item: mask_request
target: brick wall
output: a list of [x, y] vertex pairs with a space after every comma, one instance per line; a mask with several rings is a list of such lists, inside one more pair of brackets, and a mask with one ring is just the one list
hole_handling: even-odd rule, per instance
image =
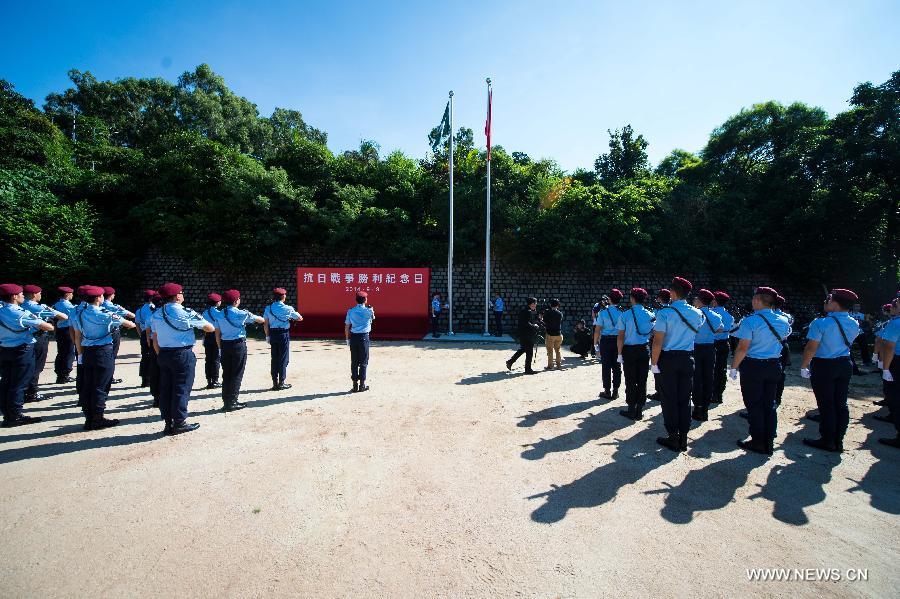
[[[296, 298], [296, 270], [297, 266], [374, 267], [394, 267], [369, 256], [348, 255], [334, 256], [312, 251], [295, 251], [280, 261], [250, 272], [232, 273], [211, 269], [198, 269], [178, 257], [165, 255], [153, 249], [145, 257], [141, 268], [140, 288], [155, 288], [165, 281], [175, 281], [185, 286], [186, 304], [199, 309], [203, 305], [207, 292], [238, 288], [242, 295], [242, 306], [260, 312], [269, 301], [272, 287], [285, 287], [289, 298]], [[520, 269], [495, 262], [492, 266], [492, 290], [500, 291], [507, 305], [506, 328], [511, 330], [515, 313], [527, 296], [543, 299], [560, 298], [565, 316], [564, 330], [570, 330], [578, 318], [588, 318], [592, 304], [615, 286], [625, 292], [633, 286], [643, 287], [652, 293], [669, 285], [673, 273], [661, 272], [638, 266], [611, 267], [596, 271], [576, 270], [556, 271]], [[719, 278], [713, 282], [705, 273], [679, 273], [693, 282], [696, 288], [724, 289], [729, 292], [737, 305], [748, 304], [754, 287], [762, 284], [774, 286], [788, 299], [788, 310], [803, 319], [813, 315], [821, 306], [824, 291], [813, 288], [804, 288], [771, 279], [764, 275], [747, 275]], [[458, 332], [482, 332], [484, 324], [484, 263], [464, 263], [454, 265], [454, 329]], [[432, 265], [432, 288], [447, 294], [447, 264]], [[133, 304], [137, 304], [141, 298], [133, 297]]]

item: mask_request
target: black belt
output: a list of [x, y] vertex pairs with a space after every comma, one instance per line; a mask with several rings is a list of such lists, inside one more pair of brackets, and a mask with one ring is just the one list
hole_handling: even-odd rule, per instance
[[160, 351], [169, 351], [169, 352], [189, 350], [193, 349], [193, 345], [185, 345], [187, 346], [175, 347], [160, 347]]
[[109, 343], [101, 345], [82, 345], [82, 347], [83, 351], [101, 349], [99, 348], [110, 347], [112, 346], [112, 342]]
[[245, 338], [237, 338], [239, 339], [229, 340], [224, 340], [223, 338], [222, 343], [225, 344], [230, 344], [243, 343], [247, 342]]
[[681, 355], [693, 355], [693, 351], [691, 350], [662, 350], [661, 354], [662, 353], [664, 354]]
[[828, 361], [850, 361], [850, 356], [839, 356], [841, 357], [831, 358], [826, 358], [816, 357], [812, 358], [813, 360]]
[[352, 332], [351, 331], [351, 336], [368, 336], [369, 334], [369, 332], [356, 333]]
[[780, 357], [776, 358], [770, 358], [766, 359], [754, 358], [747, 357], [743, 360], [745, 361], [760, 362], [768, 362], [779, 363], [780, 365], [781, 359]]

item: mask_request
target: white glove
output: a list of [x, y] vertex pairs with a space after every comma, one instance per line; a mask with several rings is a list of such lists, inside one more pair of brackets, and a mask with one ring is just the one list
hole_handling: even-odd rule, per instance
[[345, 341], [346, 341], [346, 345], [348, 346], [350, 345], [350, 341], [348, 337]]
[[83, 354], [81, 354], [77, 356], [77, 363], [78, 365], [82, 365], [83, 363]]
[[889, 370], [883, 370], [883, 380], [887, 382], [893, 382], [894, 380], [892, 374]]
[[729, 377], [733, 380], [737, 380], [738, 378], [738, 370], [732, 367], [729, 371]]
[[599, 344], [595, 344], [594, 347], [595, 352], [600, 352], [600, 346]]
[[624, 364], [624, 360], [623, 355], [619, 354], [617, 358], [617, 362], [620, 364]]
[[884, 368], [883, 363], [883, 361], [879, 358], [877, 361], [877, 366], [879, 369], [883, 369]]
[[270, 337], [268, 336], [266, 336], [266, 342], [269, 343], [270, 343]]
[[810, 368], [801, 368], [800, 370], [800, 374], [802, 378], [809, 379], [811, 378]]
[[651, 365], [651, 372], [654, 374], [660, 374], [660, 370], [658, 366], [659, 365]]

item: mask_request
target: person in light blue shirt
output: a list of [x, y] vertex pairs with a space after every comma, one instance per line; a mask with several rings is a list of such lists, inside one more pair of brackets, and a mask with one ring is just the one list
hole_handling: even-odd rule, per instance
[[[207, 384], [206, 389], [213, 389], [222, 387], [219, 382], [221, 362], [221, 356], [220, 343], [215, 332], [204, 334], [203, 342], [205, 358], [205, 373]], [[215, 326], [222, 314], [220, 307], [222, 302], [222, 298], [220, 294], [212, 292], [207, 295], [207, 305], [205, 309], [202, 313], [203, 318]]]
[[622, 311], [617, 307], [625, 295], [618, 289], [613, 287], [608, 296], [604, 296], [601, 308], [598, 312], [594, 324], [594, 337], [595, 351], [599, 352], [601, 361], [603, 390], [598, 397], [609, 399], [618, 399], [618, 392], [621, 382], [621, 366], [618, 360], [618, 324]]
[[843, 439], [849, 423], [849, 414], [847, 399], [853, 368], [850, 358], [850, 349], [860, 330], [859, 323], [848, 314], [850, 306], [858, 301], [858, 297], [853, 291], [846, 289], [834, 289], [828, 296], [824, 305], [826, 316], [815, 319], [810, 325], [801, 365], [801, 376], [810, 380], [819, 410], [820, 439], [802, 439], [806, 445], [827, 451], [840, 453], [843, 449]]
[[169, 282], [160, 287], [159, 294], [163, 302], [150, 319], [153, 345], [156, 352], [159, 368], [159, 403], [161, 418], [165, 421], [164, 434], [176, 435], [195, 430], [200, 427], [198, 423], [187, 423], [188, 403], [195, 376], [196, 359], [193, 349], [196, 338], [194, 331], [198, 329], [207, 333], [214, 330], [214, 326], [193, 310], [183, 306], [184, 298], [182, 285]]
[[[781, 357], [782, 372], [779, 383], [776, 398], [776, 407], [781, 405], [786, 379], [786, 373], [791, 364], [791, 357], [789, 345], [787, 340], [784, 341]], [[782, 295], [778, 294], [773, 305], [773, 312], [777, 315], [783, 316], [787, 319], [790, 326], [793, 327], [794, 319], [792, 315], [783, 310], [786, 303], [786, 299]]]
[[892, 438], [879, 438], [879, 443], [900, 449], [900, 360], [896, 356], [896, 347], [900, 339], [900, 296], [889, 305], [889, 313], [890, 319], [879, 332], [878, 337], [876, 341], [881, 364], [883, 370], [882, 374], [885, 398], [889, 409], [888, 419], [892, 421], [896, 430], [896, 436]]
[[15, 284], [8, 283], [0, 285], [0, 408], [3, 418], [2, 427], [12, 427], [40, 422], [41, 418], [22, 415], [25, 390], [31, 380], [34, 367], [35, 330], [51, 331], [53, 326], [20, 306], [24, 301], [23, 288]]
[[726, 291], [718, 290], [713, 293], [714, 297], [711, 310], [721, 317], [723, 330], [714, 335], [715, 361], [715, 366], [712, 403], [722, 403], [727, 382], [728, 358], [730, 349], [729, 342], [729, 337], [735, 329], [735, 319], [725, 306], [730, 302], [730, 296]]
[[[46, 397], [38, 393], [39, 376], [43, 371], [46, 364], [50, 336], [48, 332], [39, 330], [34, 332], [35, 338], [34, 354], [35, 362], [35, 367], [32, 374], [32, 378], [24, 394], [25, 402], [42, 401]], [[50, 322], [57, 320], [63, 322], [67, 321], [68, 315], [51, 308], [41, 302], [42, 296], [42, 288], [36, 285], [27, 285], [23, 287], [25, 300], [21, 306], [43, 320]]]
[[431, 326], [431, 333], [433, 338], [436, 338], [440, 336], [438, 332], [438, 322], [442, 308], [442, 300], [440, 292], [435, 292], [432, 297], [430, 306]]
[[503, 335], [503, 316], [505, 309], [505, 303], [499, 292], [495, 292], [492, 307], [493, 316], [495, 327], [494, 335], [499, 337]]
[[67, 384], [75, 381], [71, 374], [75, 360], [74, 342], [71, 337], [69, 319], [74, 312], [75, 306], [71, 302], [74, 291], [71, 287], [61, 286], [57, 288], [59, 295], [57, 302], [51, 307], [59, 313], [65, 314], [68, 318], [55, 320], [55, 337], [57, 348], [57, 353], [54, 363], [54, 371], [56, 375], [56, 384]]
[[143, 293], [144, 304], [136, 310], [134, 320], [139, 334], [140, 342], [141, 357], [139, 367], [139, 375], [141, 379], [141, 387], [149, 387], [149, 363], [151, 359], [150, 354], [152, 350], [152, 340], [148, 334], [149, 322], [156, 308], [152, 301], [157, 291], [150, 289], [145, 289]]
[[246, 404], [238, 401], [239, 394], [246, 364], [247, 349], [246, 344], [246, 325], [252, 323], [263, 323], [264, 319], [247, 310], [240, 309], [240, 292], [234, 289], [225, 291], [222, 295], [224, 306], [215, 324], [217, 337], [221, 348], [221, 356], [223, 380], [222, 390], [223, 404], [223, 410], [228, 412], [245, 408]]
[[644, 288], [634, 287], [630, 292], [631, 307], [620, 315], [617, 325], [618, 335], [617, 339], [618, 361], [623, 367], [625, 382], [625, 393], [627, 409], [619, 412], [625, 417], [637, 421], [642, 419], [643, 408], [646, 402], [647, 381], [649, 369], [649, 339], [652, 333], [655, 315], [644, 306], [649, 294]]
[[705, 322], [705, 316], [700, 310], [688, 304], [686, 298], [693, 288], [692, 284], [682, 277], [676, 277], [669, 287], [672, 303], [659, 309], [656, 313], [653, 346], [651, 356], [651, 370], [659, 376], [664, 420], [667, 436], [658, 438], [657, 442], [673, 451], [687, 451], [687, 436], [691, 422], [690, 400], [694, 373], [694, 342], [698, 331]]
[[783, 367], [781, 356], [784, 342], [791, 334], [791, 326], [786, 315], [776, 313], [772, 308], [779, 294], [771, 287], [759, 287], [754, 292], [752, 302], [754, 313], [743, 318], [734, 336], [738, 341], [730, 375], [735, 380], [740, 372], [742, 396], [748, 413], [750, 439], [739, 441], [738, 445], [745, 450], [766, 455], [772, 455], [777, 428], [777, 393]]
[[[102, 288], [104, 289], [104, 298], [101, 307], [111, 313], [121, 317], [133, 320], [136, 315], [114, 302], [116, 291], [114, 288], [107, 286]], [[114, 358], [118, 358], [121, 342], [121, 332], [120, 327], [112, 330], [113, 344], [113, 350]], [[110, 384], [121, 384], [123, 380], [114, 376]], [[124, 327], [128, 329], [134, 327]]]
[[715, 299], [713, 293], [707, 289], [700, 289], [697, 293], [694, 300], [694, 307], [702, 311], [705, 321], [699, 328], [695, 338], [694, 347], [694, 358], [695, 364], [692, 391], [692, 401], [694, 408], [692, 412], [692, 419], [703, 422], [708, 421], [708, 410], [713, 398], [714, 391], [715, 361], [716, 354], [715, 347], [715, 335], [724, 333], [724, 325], [721, 317], [709, 307]]
[[271, 366], [270, 371], [273, 382], [272, 390], [282, 390], [291, 388], [291, 385], [285, 382], [290, 353], [290, 325], [291, 321], [299, 322], [303, 320], [302, 315], [285, 303], [287, 291], [283, 288], [274, 288], [273, 293], [273, 302], [264, 309], [264, 330], [271, 349]]
[[367, 305], [368, 293], [361, 291], [356, 293], [356, 305], [348, 310], [345, 320], [345, 340], [351, 351], [351, 376], [353, 384], [352, 392], [362, 392], [370, 390], [366, 382], [370, 343], [369, 336], [375, 316], [374, 308]]

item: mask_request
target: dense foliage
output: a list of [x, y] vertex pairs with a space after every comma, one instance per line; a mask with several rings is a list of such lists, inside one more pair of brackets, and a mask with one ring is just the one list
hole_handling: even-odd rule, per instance
[[[445, 260], [447, 244], [448, 140], [433, 130], [437, 152], [419, 161], [395, 152], [384, 156], [375, 142], [363, 140], [358, 150], [335, 154], [327, 148], [325, 133], [307, 124], [299, 111], [279, 108], [264, 118], [250, 101], [234, 94], [206, 64], [172, 82], [161, 79], [96, 80], [89, 72], [71, 71], [72, 88], [48, 96], [42, 113], [4, 81], [0, 81], [0, 237], [4, 248], [1, 269], [13, 278], [49, 281], [95, 273], [126, 273], [150, 246], [191, 258], [196, 263], [240, 270], [306, 245], [372, 253], [395, 263], [424, 264]], [[896, 285], [898, 273], [898, 205], [900, 194], [900, 70], [882, 85], [863, 84], [854, 89], [848, 110], [831, 118], [819, 108], [770, 102], [746, 108], [716, 129], [699, 155], [676, 149], [653, 169], [647, 158], [648, 141], [628, 125], [609, 134], [608, 150], [596, 159], [593, 170], [562, 171], [554, 162], [495, 147], [492, 154], [493, 244], [499, 257], [522, 265], [591, 268], [623, 263], [723, 274], [753, 272], [815, 284], [855, 286], [866, 292], [888, 293]], [[476, 148], [471, 128], [455, 131], [455, 243], [458, 259], [477, 258], [484, 247], [485, 153]]]

